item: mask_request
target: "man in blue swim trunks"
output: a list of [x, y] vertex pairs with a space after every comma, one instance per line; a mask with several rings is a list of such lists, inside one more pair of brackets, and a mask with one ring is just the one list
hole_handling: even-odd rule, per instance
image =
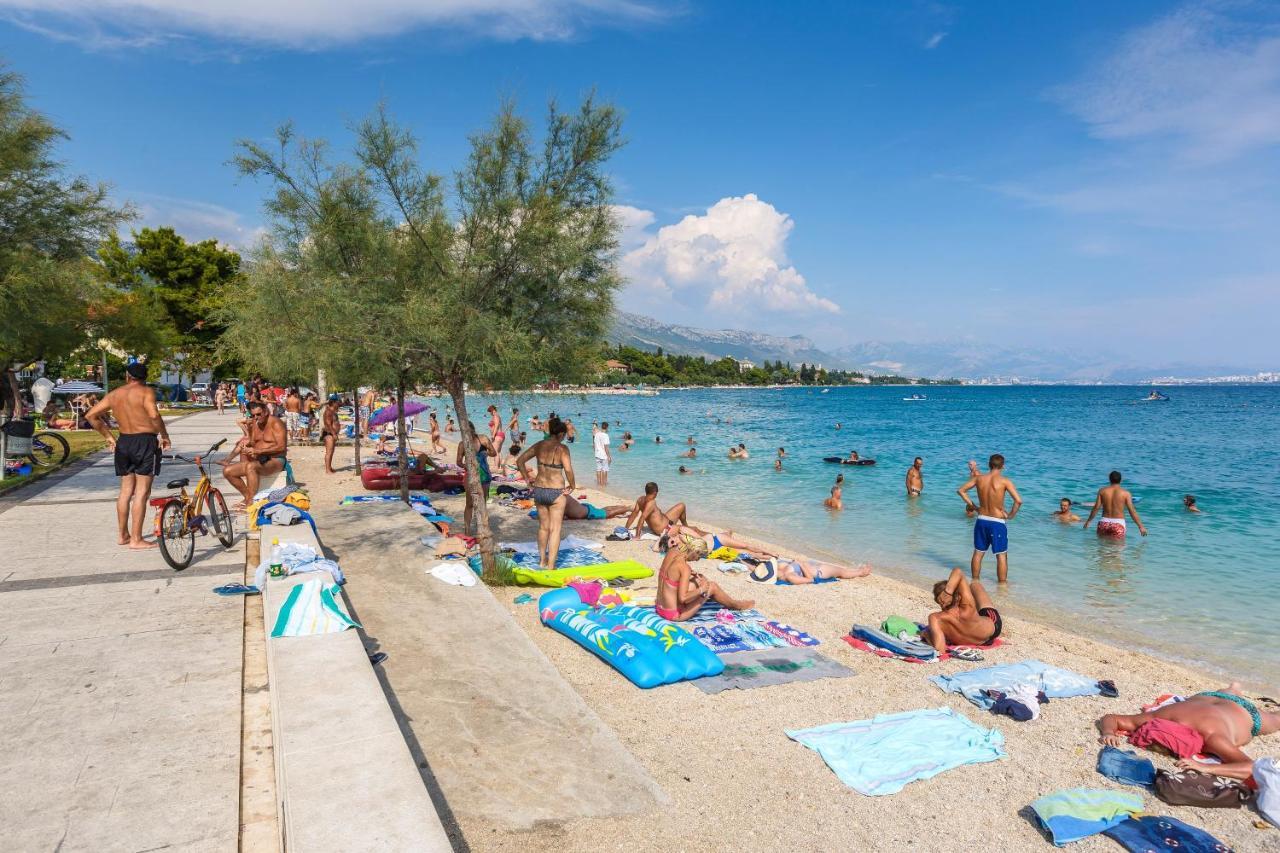
[[[985, 554], [989, 550], [997, 556], [997, 579], [999, 583], [1007, 583], [1007, 521], [1012, 519], [1019, 511], [1022, 501], [1012, 481], [1003, 476], [1004, 458], [1001, 454], [993, 454], [989, 460], [989, 472], [972, 476], [957, 491], [969, 509], [978, 512], [973, 534], [974, 549], [971, 559], [971, 574], [974, 581], [980, 580], [982, 564]], [[975, 506], [967, 493], [976, 488], [980, 502]], [[1012, 505], [1009, 511], [1004, 510], [1006, 495], [1012, 498]]]

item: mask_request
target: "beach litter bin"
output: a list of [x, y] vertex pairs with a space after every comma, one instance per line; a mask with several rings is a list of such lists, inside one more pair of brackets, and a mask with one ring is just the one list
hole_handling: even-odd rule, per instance
[[0, 432], [3, 432], [4, 454], [5, 458], [25, 457], [31, 453], [32, 445], [32, 439], [35, 429], [34, 422], [30, 420], [12, 420], [0, 427]]

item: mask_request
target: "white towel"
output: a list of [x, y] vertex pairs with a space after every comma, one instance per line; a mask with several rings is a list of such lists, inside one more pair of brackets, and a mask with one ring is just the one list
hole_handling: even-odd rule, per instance
[[468, 587], [474, 586], [478, 581], [475, 574], [463, 560], [443, 562], [425, 571], [438, 579], [452, 585]]

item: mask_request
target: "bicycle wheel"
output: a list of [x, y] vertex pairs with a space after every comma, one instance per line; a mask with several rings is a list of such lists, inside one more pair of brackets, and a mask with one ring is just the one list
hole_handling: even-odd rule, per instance
[[65, 438], [55, 433], [49, 432], [39, 432], [32, 436], [32, 447], [28, 457], [34, 466], [43, 467], [53, 467], [61, 464], [68, 458], [70, 451], [69, 445]]
[[189, 566], [193, 558], [195, 543], [195, 533], [186, 524], [183, 502], [177, 499], [172, 499], [165, 503], [161, 509], [159, 547], [165, 560], [174, 570], [182, 570]]
[[206, 496], [206, 505], [213, 531], [223, 546], [229, 548], [234, 544], [234, 532], [231, 518], [222, 495], [219, 490], [211, 488]]

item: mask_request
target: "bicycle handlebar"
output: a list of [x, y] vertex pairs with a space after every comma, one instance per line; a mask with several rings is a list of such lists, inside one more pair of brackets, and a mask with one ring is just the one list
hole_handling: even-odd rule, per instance
[[205, 459], [210, 456], [219, 449], [226, 443], [227, 439], [224, 438], [212, 445], [207, 452], [194, 459], [177, 454], [172, 454], [172, 458], [195, 464], [200, 464]]

